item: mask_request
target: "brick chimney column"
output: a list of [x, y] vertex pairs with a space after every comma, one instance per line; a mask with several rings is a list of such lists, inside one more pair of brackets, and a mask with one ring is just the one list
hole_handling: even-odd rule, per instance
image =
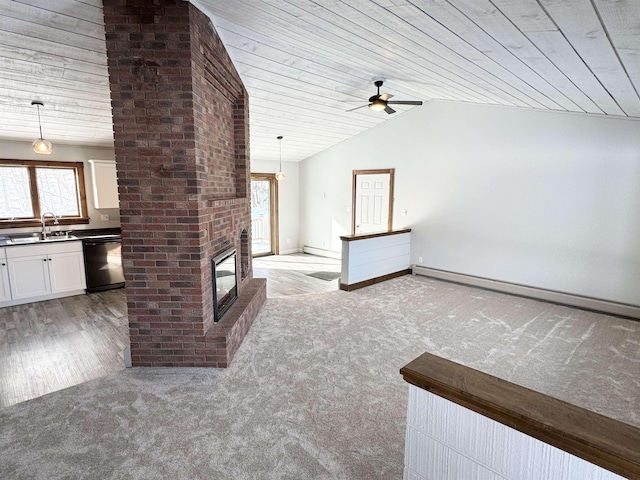
[[250, 236], [250, 187], [248, 115], [248, 101], [245, 89], [208, 17], [191, 4], [181, 0], [103, 0], [120, 200], [120, 210], [133, 366], [227, 366], [219, 352], [207, 345], [206, 336], [214, 326], [210, 259], [230, 246], [237, 247], [243, 265], [238, 265], [240, 292], [252, 279], [250, 247], [239, 248], [249, 242], [240, 240], [242, 234]]

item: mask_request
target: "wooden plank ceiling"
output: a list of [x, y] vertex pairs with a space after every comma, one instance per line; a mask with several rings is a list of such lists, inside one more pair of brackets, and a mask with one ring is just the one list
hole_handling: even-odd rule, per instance
[[[250, 93], [251, 158], [271, 160], [279, 159], [277, 135], [283, 135], [282, 159], [296, 162], [416, 107], [397, 105], [393, 116], [363, 108], [348, 113], [375, 93], [373, 78], [386, 78], [382, 91], [394, 94], [394, 100], [445, 100], [640, 118], [640, 0], [190, 0], [212, 19]], [[39, 100], [45, 104], [41, 112], [45, 138], [55, 143], [113, 145], [101, 0], [0, 0], [0, 139], [33, 140], [37, 135], [37, 114], [30, 101]]]

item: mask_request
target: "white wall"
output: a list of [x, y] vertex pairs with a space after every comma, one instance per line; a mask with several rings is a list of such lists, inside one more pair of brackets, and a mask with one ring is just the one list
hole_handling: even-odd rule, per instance
[[[412, 261], [429, 267], [630, 304], [640, 304], [640, 121], [512, 108], [441, 102], [432, 102], [397, 117], [300, 163], [300, 234], [303, 245], [339, 250], [338, 236], [350, 230], [351, 176], [352, 169], [395, 167], [394, 228], [412, 227]], [[408, 210], [408, 216], [399, 216], [402, 209]]]
[[[278, 188], [279, 198], [278, 206], [279, 212], [279, 240], [280, 254], [292, 253], [300, 251], [299, 232], [299, 164], [296, 162], [282, 162], [282, 169], [286, 176], [284, 180], [279, 182]], [[279, 171], [279, 161], [263, 161], [251, 159], [251, 173], [266, 173], [271, 174]]]
[[[108, 228], [120, 226], [119, 209], [104, 209], [96, 210], [93, 205], [93, 191], [90, 176], [90, 168], [88, 160], [92, 159], [107, 160], [115, 160], [114, 148], [103, 148], [74, 145], [54, 144], [53, 152], [49, 155], [36, 154], [32, 149], [30, 142], [24, 142], [0, 140], [0, 158], [4, 159], [23, 160], [56, 161], [83, 162], [87, 200], [88, 215], [91, 223], [68, 226], [60, 229], [72, 229], [76, 230], [92, 228]], [[37, 228], [22, 228], [18, 229], [0, 229], [0, 233], [16, 233], [37, 231]], [[109, 215], [109, 221], [101, 221], [101, 215]]]

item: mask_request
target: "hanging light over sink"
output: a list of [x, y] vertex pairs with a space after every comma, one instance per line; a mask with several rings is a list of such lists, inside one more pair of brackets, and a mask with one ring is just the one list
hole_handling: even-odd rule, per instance
[[40, 138], [35, 140], [32, 145], [34, 152], [41, 154], [51, 154], [52, 150], [52, 144], [48, 141], [43, 138], [41, 122], [40, 116], [40, 112], [39, 108], [44, 104], [39, 101], [31, 101], [31, 106], [35, 105], [37, 108], [40, 137]]

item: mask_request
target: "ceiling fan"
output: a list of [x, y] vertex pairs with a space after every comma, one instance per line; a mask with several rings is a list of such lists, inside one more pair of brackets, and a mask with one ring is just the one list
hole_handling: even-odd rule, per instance
[[372, 111], [385, 111], [388, 115], [397, 112], [389, 106], [390, 104], [399, 105], [422, 105], [423, 101], [412, 101], [414, 100], [402, 101], [398, 100], [392, 101], [388, 100], [394, 96], [386, 93], [380, 94], [380, 88], [383, 84], [383, 80], [377, 80], [373, 82], [377, 89], [377, 94], [370, 97], [369, 100], [369, 104], [356, 107], [346, 111], [348, 112], [363, 108], [368, 106]]

